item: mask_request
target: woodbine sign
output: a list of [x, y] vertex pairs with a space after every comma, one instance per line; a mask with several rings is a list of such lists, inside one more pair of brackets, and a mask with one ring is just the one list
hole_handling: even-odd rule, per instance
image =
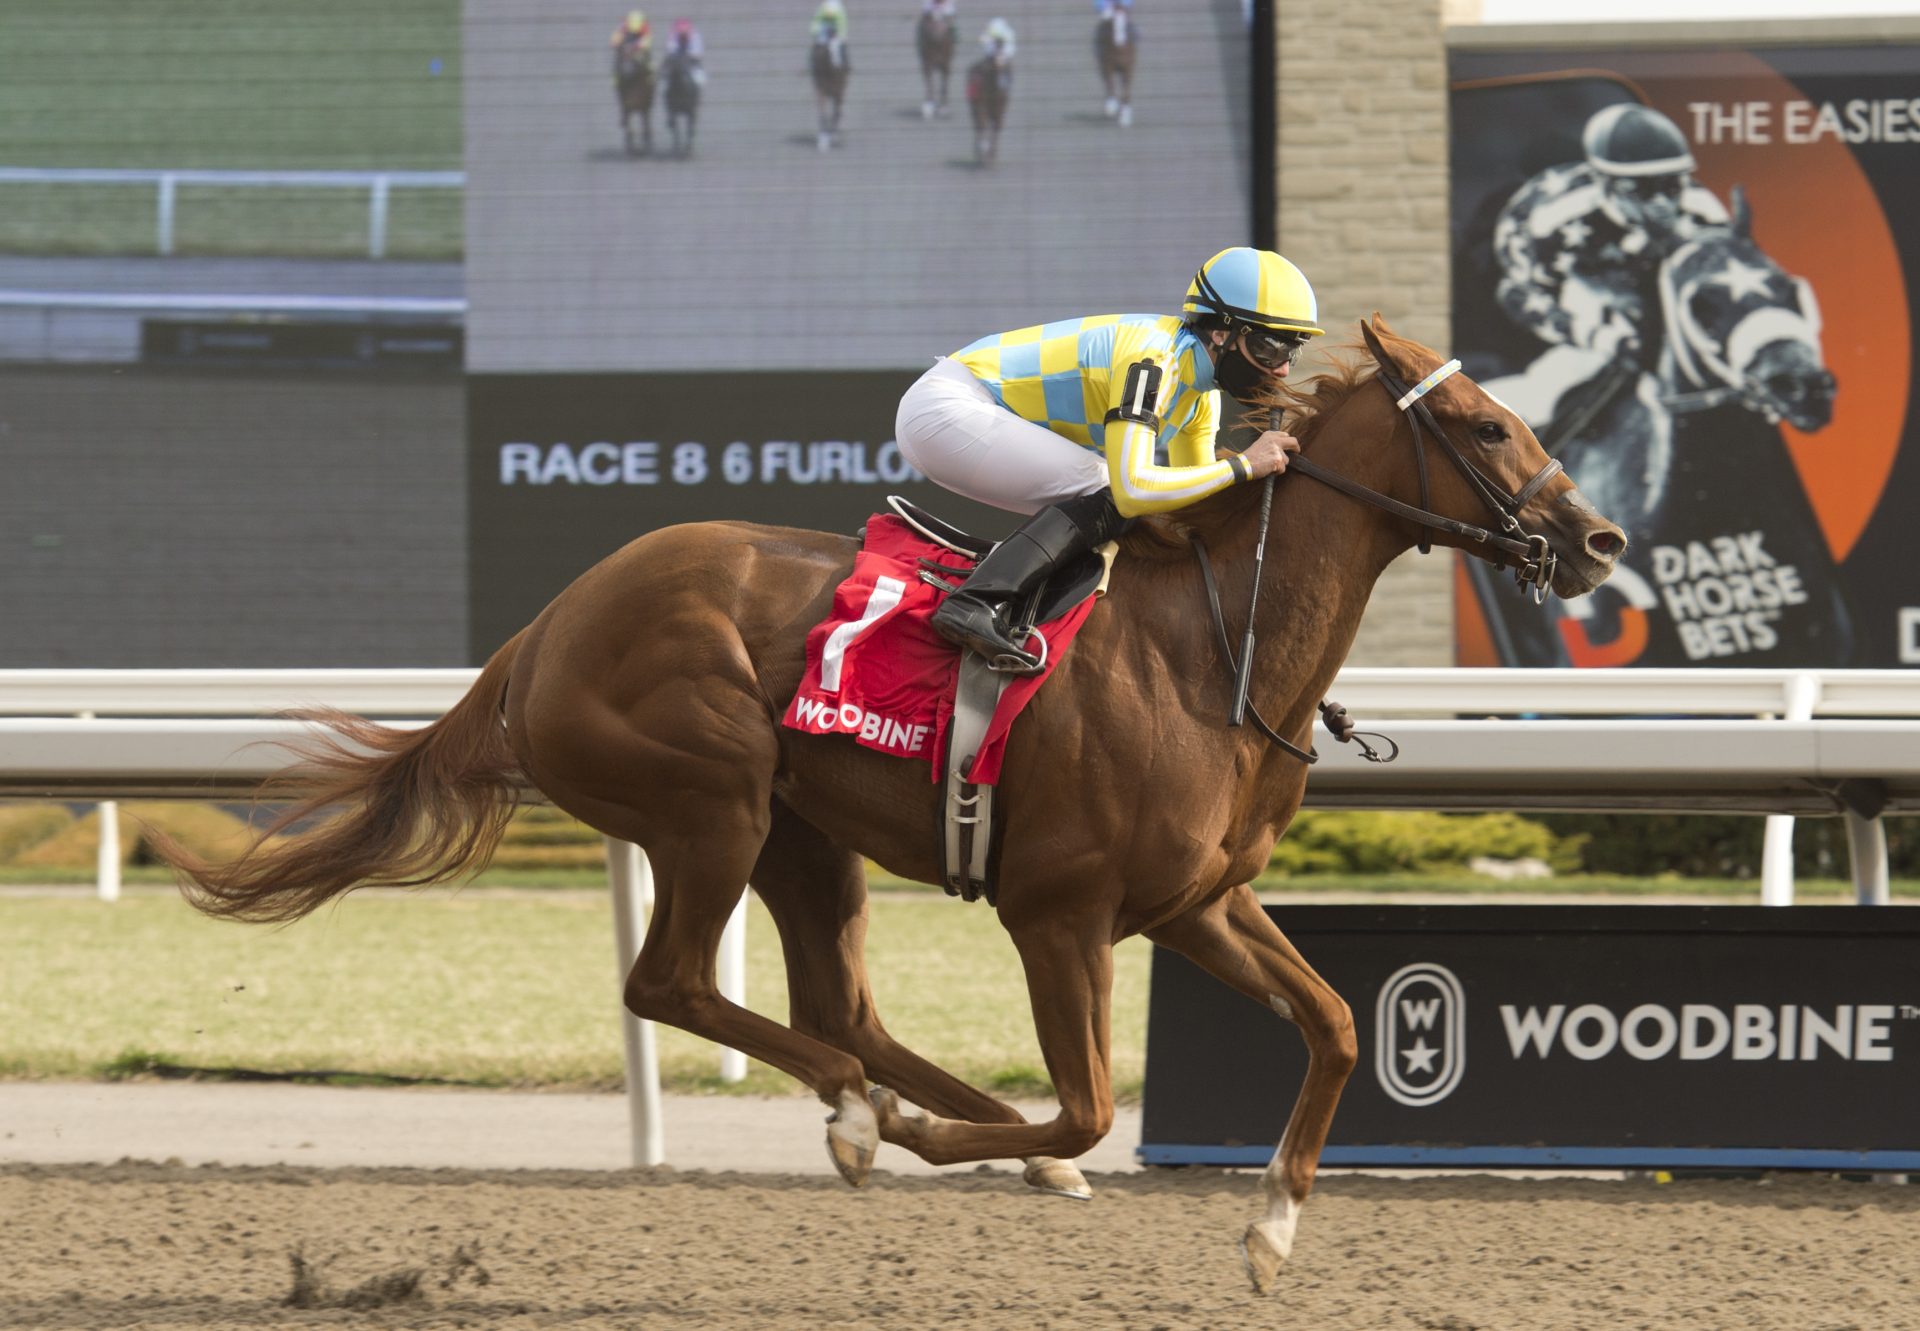
[[[1920, 913], [1893, 907], [1464, 907], [1269, 908], [1308, 960], [1351, 1004], [1360, 1038], [1360, 1063], [1345, 1093], [1324, 1160], [1331, 1164], [1554, 1164], [1635, 1167], [1702, 1165], [1909, 1170], [1920, 1166], [1920, 1128], [1909, 1108], [1920, 1101]], [[1304, 1043], [1282, 1023], [1169, 952], [1155, 952], [1141, 1158], [1150, 1163], [1263, 1164], [1281, 1132], [1305, 1067]]]

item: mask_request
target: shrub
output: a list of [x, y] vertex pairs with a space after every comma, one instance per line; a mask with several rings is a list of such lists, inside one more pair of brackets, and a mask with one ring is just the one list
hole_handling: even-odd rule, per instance
[[1579, 867], [1583, 838], [1558, 836], [1541, 824], [1512, 813], [1462, 815], [1431, 812], [1303, 811], [1274, 850], [1272, 869], [1292, 875], [1323, 873], [1378, 874], [1463, 868], [1476, 855], [1501, 859], [1538, 858], [1560, 872]]
[[0, 864], [12, 864], [19, 855], [58, 834], [75, 821], [73, 815], [61, 805], [35, 804], [0, 806]]
[[[1650, 876], [1752, 878], [1760, 872], [1765, 819], [1750, 815], [1548, 814], [1539, 820], [1557, 833], [1585, 838], [1583, 866], [1589, 872]], [[1796, 821], [1794, 837], [1795, 872], [1800, 876], [1847, 877], [1851, 870], [1844, 820], [1837, 818], [1803, 818]], [[1891, 876], [1908, 878], [1920, 876], [1920, 824], [1910, 818], [1885, 819]]]

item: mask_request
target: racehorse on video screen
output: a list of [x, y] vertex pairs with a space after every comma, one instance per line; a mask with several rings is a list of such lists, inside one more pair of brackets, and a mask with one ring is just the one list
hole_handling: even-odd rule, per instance
[[1010, 98], [1013, 75], [1012, 61], [989, 51], [969, 67], [966, 89], [974, 131], [976, 160], [981, 165], [991, 164], [997, 156], [997, 146]]
[[623, 47], [614, 57], [615, 91], [625, 149], [630, 154], [651, 153], [651, 114], [656, 86], [656, 73], [649, 57]]
[[838, 142], [845, 93], [850, 75], [850, 62], [845, 39], [828, 26], [816, 31], [810, 50], [809, 68], [816, 95], [818, 122], [818, 149], [824, 153]]
[[951, 7], [925, 9], [916, 26], [916, 45], [925, 87], [925, 98], [922, 108], [923, 118], [930, 119], [948, 114], [950, 70], [957, 42], [957, 27]]
[[664, 83], [663, 99], [675, 156], [684, 158], [691, 153], [701, 94], [695, 58], [683, 50], [676, 50], [669, 53], [662, 65], [661, 76]]
[[[1313, 725], [1384, 567], [1426, 527], [1432, 540], [1512, 565], [1535, 591], [1582, 596], [1605, 581], [1625, 543], [1620, 531], [1582, 502], [1522, 422], [1429, 350], [1375, 320], [1360, 326], [1364, 349], [1319, 379], [1279, 390], [1302, 448], [1282, 486], [1237, 485], [1122, 535], [1105, 596], [1012, 731], [1004, 759], [994, 909], [1025, 969], [1036, 1036], [1059, 1101], [1058, 1115], [1039, 1123], [907, 1050], [881, 1025], [864, 967], [867, 858], [912, 881], [943, 882], [942, 789], [921, 764], [781, 725], [779, 706], [806, 678], [808, 629], [830, 615], [860, 547], [853, 537], [740, 522], [683, 523], [644, 535], [582, 575], [492, 657], [467, 695], [432, 725], [402, 730], [340, 713], [308, 713], [346, 742], [319, 745], [296, 776], [307, 796], [235, 862], [214, 865], [156, 838], [196, 908], [226, 918], [289, 922], [360, 885], [440, 882], [486, 863], [519, 801], [543, 797], [608, 836], [641, 846], [653, 868], [656, 907], [623, 993], [628, 1010], [754, 1056], [802, 1082], [832, 1109], [825, 1144], [849, 1184], [865, 1182], [883, 1140], [937, 1164], [1023, 1159], [1031, 1187], [1085, 1200], [1091, 1189], [1073, 1162], [1112, 1129], [1111, 990], [1116, 942], [1143, 933], [1299, 1027], [1310, 1062], [1240, 1249], [1257, 1289], [1270, 1290], [1289, 1252], [1342, 1089], [1359, 1058], [1350, 1008], [1285, 939], [1250, 887], [1303, 800]], [[748, 883], [781, 935], [790, 990], [784, 1022], [730, 1002], [715, 985], [715, 954]], [[1234, 606], [1256, 604], [1241, 690], [1201, 585], [1214, 582]], [[1234, 693], [1250, 698], [1258, 729], [1228, 727]]]
[[1108, 4], [1103, 7], [1096, 25], [1094, 42], [1096, 57], [1106, 96], [1104, 110], [1107, 117], [1115, 118], [1122, 127], [1132, 124], [1131, 87], [1137, 52], [1138, 35], [1130, 4]]

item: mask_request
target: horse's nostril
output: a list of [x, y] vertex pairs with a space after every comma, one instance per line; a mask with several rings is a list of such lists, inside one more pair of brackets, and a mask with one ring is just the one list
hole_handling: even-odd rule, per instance
[[1612, 529], [1600, 529], [1589, 534], [1585, 543], [1588, 552], [1598, 558], [1609, 560], [1616, 559], [1624, 550], [1626, 543], [1623, 533]]

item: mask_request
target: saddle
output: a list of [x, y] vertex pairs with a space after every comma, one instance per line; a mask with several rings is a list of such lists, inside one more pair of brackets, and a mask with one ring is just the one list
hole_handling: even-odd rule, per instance
[[[1015, 677], [990, 669], [982, 658], [970, 651], [962, 655], [945, 758], [941, 837], [944, 853], [944, 889], [968, 902], [984, 897], [994, 905], [998, 847], [995, 832], [992, 783], [970, 781], [973, 764], [1004, 693]], [[1050, 623], [1103, 590], [1117, 546], [1111, 543], [1065, 562], [1026, 602], [1013, 608], [1013, 637], [1030, 641], [1035, 625]], [[973, 565], [993, 548], [995, 542], [967, 533], [900, 496], [888, 496], [887, 505], [902, 521], [927, 540], [966, 558], [967, 567], [953, 567], [928, 559], [919, 560], [921, 580], [946, 592], [956, 588]], [[1040, 649], [1044, 663], [1048, 649], [1042, 636]]]
[[[1114, 549], [1111, 545], [1070, 558], [1028, 599], [1013, 607], [1010, 621], [1016, 639], [1028, 635], [1034, 626], [1055, 619], [1088, 597], [1104, 589]], [[995, 547], [995, 541], [971, 534], [943, 520], [901, 496], [893, 494], [887, 498], [888, 507], [910, 527], [926, 539], [966, 557], [970, 562], [967, 567], [949, 566], [927, 558], [920, 561], [922, 580], [943, 591], [955, 591], [975, 563]]]

